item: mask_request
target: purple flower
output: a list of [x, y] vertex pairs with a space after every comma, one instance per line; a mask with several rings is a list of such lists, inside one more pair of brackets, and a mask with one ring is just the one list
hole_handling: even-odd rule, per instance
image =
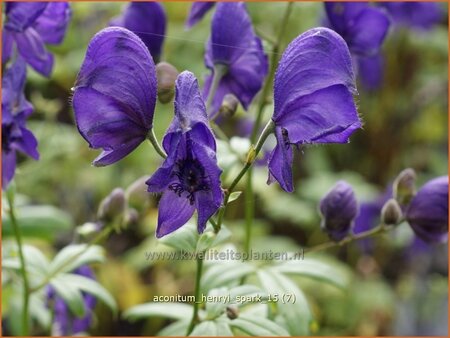
[[158, 61], [160, 57], [166, 28], [166, 14], [163, 6], [157, 2], [131, 2], [125, 8], [122, 15], [113, 19], [110, 24], [112, 26], [118, 26], [123, 27], [133, 32], [140, 37], [149, 50], [154, 60]]
[[77, 126], [79, 131], [93, 149], [103, 148], [103, 152], [92, 163], [97, 166], [109, 165], [123, 158], [135, 149], [146, 137], [152, 126], [157, 93], [157, 82], [154, 62], [146, 46], [135, 34], [126, 29], [118, 27], [109, 27], [96, 34], [89, 44], [86, 55], [74, 87], [73, 105]]
[[[214, 72], [216, 71], [215, 67], [219, 67], [224, 68], [224, 74], [221, 78], [212, 103], [212, 109], [207, 113], [214, 114], [219, 110], [223, 99], [226, 94], [230, 93], [235, 95], [246, 110], [249, 105], [262, 86], [265, 77], [268, 71], [268, 66], [267, 57], [264, 53], [261, 41], [254, 33], [251, 22], [244, 3], [239, 3], [218, 3], [212, 22], [211, 37], [207, 44], [205, 56], [205, 63], [208, 68]], [[206, 78], [203, 94], [207, 97], [211, 88], [214, 74]]]
[[370, 90], [374, 90], [378, 89], [381, 85], [383, 80], [383, 74], [384, 62], [383, 57], [380, 52], [374, 55], [367, 57], [357, 57], [358, 69], [359, 77], [364, 88]]
[[347, 143], [351, 134], [361, 126], [352, 95], [356, 90], [350, 54], [345, 41], [335, 32], [326, 28], [315, 28], [304, 33], [291, 42], [284, 53], [279, 63], [274, 82], [274, 113], [272, 119], [275, 125], [275, 132], [277, 143], [270, 156], [269, 163], [269, 184], [276, 180], [284, 190], [289, 192], [293, 192], [292, 171], [292, 164], [293, 158], [292, 145], [330, 143]]
[[417, 236], [429, 243], [440, 243], [448, 241], [448, 176], [443, 176], [431, 180], [424, 185], [418, 192], [412, 200], [406, 212], [406, 219]]
[[339, 2], [326, 2], [325, 8], [331, 28], [341, 35], [347, 43], [352, 54], [363, 56], [368, 56], [376, 54], [380, 48], [388, 31], [389, 25], [389, 20], [383, 10], [371, 6], [366, 3], [352, 2], [353, 3]]
[[16, 151], [20, 151], [38, 161], [39, 155], [37, 149], [37, 141], [31, 131], [25, 127], [27, 117], [32, 113], [33, 109], [32, 105], [27, 101], [23, 92], [26, 78], [26, 66], [22, 58], [18, 57], [15, 62], [9, 66], [6, 70], [2, 80], [2, 188], [6, 189], [10, 182], [14, 177], [16, 165]]
[[14, 48], [17, 48], [18, 52], [31, 67], [44, 76], [49, 76], [52, 70], [53, 64], [53, 56], [45, 47], [46, 44], [60, 44], [64, 37], [71, 15], [69, 4], [65, 2], [9, 2], [5, 4], [5, 22], [3, 32], [2, 53], [2, 62], [4, 63], [10, 59], [13, 53]]
[[186, 28], [191, 28], [202, 19], [207, 12], [215, 5], [215, 2], [203, 2], [197, 1], [199, 2], [193, 2], [186, 22]]
[[386, 8], [391, 16], [395, 24], [399, 26], [407, 26], [422, 29], [430, 29], [444, 18], [444, 14], [443, 7], [438, 2], [384, 2], [379, 4]]
[[196, 208], [198, 215], [198, 232], [203, 233], [208, 219], [220, 208], [223, 198], [220, 181], [221, 169], [217, 166], [216, 153], [216, 143], [212, 132], [209, 127], [204, 102], [199, 92], [197, 80], [192, 73], [185, 71], [178, 76], [176, 83], [175, 108], [175, 116], [163, 139], [163, 146], [168, 156], [161, 166], [146, 183], [150, 192], [163, 193], [159, 204], [159, 214], [156, 234], [158, 238], [166, 235], [174, 231], [186, 223], [191, 218]]
[[321, 228], [328, 234], [331, 239], [338, 242], [345, 238], [349, 233], [353, 226], [353, 223], [358, 213], [358, 204], [352, 187], [346, 181], [339, 181], [324, 197], [320, 202], [319, 208], [322, 216]]
[[[53, 287], [48, 285], [47, 290], [47, 305], [53, 303], [54, 318], [53, 322], [52, 335], [62, 336], [77, 335], [86, 332], [90, 327], [92, 323], [93, 313], [96, 303], [96, 299], [93, 295], [82, 292], [86, 315], [81, 318], [75, 317], [70, 311], [67, 305], [63, 299], [57, 295]], [[91, 268], [87, 266], [82, 266], [71, 272], [94, 280], [96, 279]]]

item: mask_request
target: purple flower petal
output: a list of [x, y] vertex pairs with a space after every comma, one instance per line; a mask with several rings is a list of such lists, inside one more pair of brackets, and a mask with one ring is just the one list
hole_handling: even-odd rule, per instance
[[50, 44], [59, 44], [63, 41], [71, 16], [71, 10], [69, 4], [65, 2], [49, 2], [45, 10], [37, 19], [34, 25], [35, 29], [41, 37], [44, 42]]
[[395, 24], [401, 26], [408, 26], [421, 29], [430, 29], [444, 18], [444, 10], [441, 4], [437, 2], [384, 2], [379, 4], [386, 8], [389, 12]]
[[190, 28], [192, 27], [203, 18], [206, 13], [215, 5], [215, 2], [202, 2], [198, 1], [192, 3], [188, 17], [186, 23], [186, 28]]
[[35, 21], [44, 11], [49, 3], [47, 2], [8, 2], [6, 5], [5, 12], [6, 16], [5, 29], [17, 32], [22, 32], [32, 25]]
[[188, 222], [195, 210], [195, 206], [190, 203], [189, 199], [182, 196], [178, 196], [174, 191], [166, 190], [163, 194], [159, 203], [158, 225], [156, 232], [156, 237], [159, 238], [164, 236], [176, 230]]
[[295, 100], [291, 100], [288, 105], [284, 106], [285, 111], [276, 121], [278, 125], [283, 126], [288, 132], [289, 141], [296, 144], [301, 143], [310, 143], [314, 144], [321, 143], [347, 143], [351, 134], [357, 129], [361, 128], [361, 123], [358, 116], [352, 95], [344, 85], [334, 85], [324, 89], [318, 90], [314, 93], [299, 97]]
[[161, 54], [162, 46], [164, 39], [166, 27], [166, 15], [163, 5], [157, 2], [132, 2], [127, 5], [122, 16], [121, 16], [112, 20], [111, 25], [121, 26], [133, 32], [140, 37], [149, 50], [154, 59], [158, 60]]
[[269, 184], [277, 180], [283, 189], [289, 192], [293, 191], [291, 166], [292, 158], [291, 144], [318, 143], [346, 143], [353, 132], [361, 126], [352, 95], [356, 90], [351, 58], [348, 48], [344, 40], [335, 32], [326, 28], [316, 28], [308, 31], [296, 38], [287, 48], [280, 61], [275, 75], [274, 88], [274, 113], [272, 119], [275, 125], [277, 144], [269, 159]]
[[377, 53], [388, 31], [389, 25], [389, 20], [383, 10], [373, 7], [366, 3], [360, 3], [330, 2], [325, 4], [325, 7], [331, 28], [341, 35], [347, 43], [351, 52], [361, 56], [367, 56]]
[[267, 183], [270, 184], [274, 182], [274, 181], [278, 181], [280, 185], [285, 191], [289, 192], [293, 192], [293, 186], [292, 169], [291, 169], [293, 158], [293, 151], [292, 146], [289, 142], [287, 138], [286, 131], [281, 130], [277, 128], [275, 131], [276, 134], [277, 144], [272, 152], [269, 157], [268, 165], [269, 171], [269, 175]]
[[[268, 66], [267, 57], [264, 53], [261, 41], [255, 34], [252, 27], [251, 21], [246, 9], [245, 4], [241, 3], [218, 3], [217, 8], [212, 21], [211, 36], [206, 51], [205, 60], [206, 66], [214, 72], [214, 65], [226, 66], [226, 73], [221, 80], [213, 102], [212, 113], [217, 112], [224, 97], [227, 93], [233, 93], [238, 99], [246, 110], [254, 97], [261, 88], [265, 77], [268, 71]], [[209, 94], [210, 85], [206, 85], [204, 91], [204, 98]], [[206, 82], [211, 84], [211, 79]]]
[[[4, 150], [2, 150], [2, 189], [5, 190], [14, 177], [16, 165], [16, 155], [15, 151], [10, 151], [8, 152]], [[4, 137], [2, 133], [2, 138]]]
[[434, 179], [428, 182], [419, 190], [417, 194], [412, 200], [406, 212], [406, 219], [418, 237], [429, 243], [439, 243], [448, 241], [448, 176], [444, 176]]
[[49, 52], [48, 52], [40, 35], [34, 28], [30, 27], [24, 32], [20, 34], [15, 34], [15, 40], [19, 52], [26, 62], [32, 66], [35, 70], [43, 75], [48, 77], [51, 73], [53, 65], [54, 59], [53, 55]]
[[10, 59], [12, 51], [12, 49], [14, 41], [13, 37], [13, 33], [6, 31], [8, 30], [3, 30], [2, 35], [2, 64], [4, 64]]
[[93, 148], [103, 148], [104, 152], [94, 164], [105, 165], [113, 163], [124, 157], [132, 151], [145, 139], [148, 132], [152, 127], [152, 123], [156, 99], [157, 84], [155, 66], [147, 48], [137, 36], [128, 30], [117, 27], [111, 27], [103, 30], [96, 34], [89, 44], [85, 59], [77, 78], [73, 100], [73, 104], [77, 126], [81, 134]]
[[384, 62], [382, 54], [376, 54], [369, 57], [365, 57], [357, 58], [358, 67], [361, 83], [366, 89], [370, 90], [374, 90], [379, 89], [383, 81]]

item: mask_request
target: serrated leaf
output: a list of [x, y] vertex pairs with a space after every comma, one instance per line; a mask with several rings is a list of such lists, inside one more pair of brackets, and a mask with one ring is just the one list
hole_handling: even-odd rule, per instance
[[[335, 266], [317, 259], [307, 258], [304, 260], [293, 260], [284, 262], [274, 267], [274, 269], [282, 273], [309, 277], [318, 280], [335, 285], [340, 288], [346, 288], [349, 283], [349, 275], [342, 266]], [[340, 264], [337, 261], [336, 264]]]
[[[266, 269], [262, 269], [257, 272], [260, 283], [267, 292], [272, 295], [278, 295], [281, 299], [276, 303], [280, 313], [284, 318], [289, 330], [290, 334], [295, 336], [300, 335], [307, 335], [309, 332], [309, 324], [312, 318], [308, 303], [303, 293], [294, 282], [275, 270], [270, 268]], [[294, 303], [283, 303], [281, 300], [282, 296], [287, 294], [294, 295], [295, 297]]]
[[139, 319], [144, 319], [150, 317], [161, 317], [181, 320], [187, 318], [191, 318], [193, 311], [193, 307], [190, 305], [182, 303], [159, 303], [153, 302], [155, 303], [147, 303], [138, 305], [131, 308], [127, 310], [123, 313], [123, 318], [131, 321], [135, 321]]
[[86, 244], [74, 244], [65, 247], [55, 256], [53, 260], [50, 264], [50, 270], [49, 268], [51, 274], [56, 273], [69, 272], [83, 265], [92, 263], [101, 262], [104, 260], [104, 252], [102, 247], [96, 245], [90, 246]]
[[289, 336], [289, 334], [284, 328], [277, 324], [265, 318], [242, 314], [237, 318], [230, 321], [230, 326], [238, 329], [250, 335], [255, 336]]
[[82, 317], [85, 313], [85, 307], [83, 297], [79, 289], [73, 286], [69, 285], [63, 280], [59, 278], [61, 276], [57, 276], [50, 281], [50, 282], [58, 296], [62, 298], [69, 308], [74, 315], [78, 317]]
[[[63, 211], [52, 206], [44, 206], [22, 206], [16, 208], [16, 213], [17, 223], [19, 224], [22, 236], [27, 237], [33, 237], [51, 240], [59, 233], [70, 230], [75, 225], [70, 215]], [[10, 218], [8, 213], [2, 213], [2, 236], [6, 237], [13, 236], [13, 232]]]
[[59, 280], [80, 290], [86, 293], [88, 293], [103, 301], [107, 305], [115, 312], [117, 311], [117, 306], [116, 302], [110, 293], [100, 284], [94, 280], [80, 275], [74, 274], [62, 274], [58, 276]]

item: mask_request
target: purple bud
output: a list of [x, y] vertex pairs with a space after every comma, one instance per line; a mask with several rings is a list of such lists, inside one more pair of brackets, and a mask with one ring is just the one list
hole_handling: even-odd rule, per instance
[[358, 213], [358, 204], [352, 187], [346, 181], [339, 181], [322, 199], [319, 206], [322, 217], [321, 229], [329, 235], [329, 237], [333, 240], [337, 242], [345, 238], [353, 227], [353, 222]]
[[448, 176], [443, 176], [431, 180], [424, 185], [418, 192], [412, 200], [406, 212], [406, 219], [418, 237], [427, 242], [436, 243], [446, 242], [448, 239]]

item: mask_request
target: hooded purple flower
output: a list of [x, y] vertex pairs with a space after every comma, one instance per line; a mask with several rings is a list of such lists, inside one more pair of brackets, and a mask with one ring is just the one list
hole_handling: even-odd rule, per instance
[[218, 209], [221, 205], [223, 198], [220, 180], [221, 170], [217, 165], [216, 154], [216, 143], [212, 132], [209, 127], [204, 102], [199, 92], [197, 80], [192, 73], [185, 71], [178, 76], [176, 83], [175, 110], [175, 116], [163, 139], [163, 146], [168, 156], [161, 166], [146, 183], [150, 192], [156, 193], [163, 192], [159, 205], [159, 214], [156, 234], [158, 238], [166, 235], [176, 230], [185, 224], [191, 218], [196, 208], [198, 215], [198, 232], [202, 234], [208, 220]]
[[284, 190], [289, 192], [293, 192], [292, 171], [292, 164], [293, 158], [292, 145], [330, 143], [347, 143], [351, 134], [361, 126], [352, 95], [356, 93], [355, 83], [350, 54], [345, 41], [335, 32], [326, 28], [315, 28], [304, 33], [291, 42], [284, 53], [279, 63], [274, 82], [274, 113], [272, 119], [275, 125], [275, 134], [277, 141], [277, 145], [272, 152], [269, 159], [269, 184], [276, 180]]
[[343, 37], [352, 53], [359, 56], [368, 56], [376, 54], [381, 46], [388, 31], [389, 25], [389, 20], [383, 10], [371, 6], [367, 3], [361, 2], [326, 2], [325, 8], [331, 28]]
[[386, 8], [391, 16], [395, 24], [399, 26], [407, 26], [422, 29], [430, 29], [444, 18], [444, 13], [442, 5], [436, 2], [409, 2], [383, 2], [379, 4]]
[[5, 23], [3, 28], [2, 57], [2, 64], [10, 59], [13, 54], [14, 48], [17, 48], [18, 52], [31, 67], [44, 76], [49, 76], [52, 70], [53, 64], [53, 56], [45, 47], [46, 44], [60, 44], [64, 37], [71, 15], [69, 4], [65, 2], [7, 2], [5, 5]]
[[339, 181], [324, 197], [321, 201], [319, 207], [322, 217], [321, 229], [329, 235], [331, 239], [338, 242], [345, 238], [351, 230], [355, 219], [358, 213], [358, 204], [352, 187], [346, 181]]
[[191, 6], [187, 21], [186, 22], [186, 28], [191, 28], [202, 19], [207, 12], [215, 5], [215, 2], [203, 2], [197, 1], [199, 2], [193, 2]]
[[39, 155], [37, 149], [37, 141], [31, 131], [25, 127], [27, 117], [32, 113], [33, 107], [26, 99], [23, 92], [26, 78], [26, 65], [19, 56], [14, 63], [6, 70], [2, 80], [2, 188], [6, 189], [10, 182], [14, 177], [16, 165], [16, 151], [20, 151], [38, 161]]
[[[54, 318], [53, 322], [52, 335], [61, 336], [77, 335], [78, 334], [85, 333], [90, 327], [92, 323], [93, 313], [96, 303], [96, 299], [93, 295], [82, 292], [86, 314], [81, 318], [75, 317], [71, 312], [64, 300], [61, 297], [57, 296], [53, 286], [47, 286], [47, 303], [49, 304], [53, 303]], [[95, 280], [95, 277], [91, 268], [87, 266], [82, 266], [73, 271], [73, 273]]]
[[443, 176], [431, 180], [424, 185], [418, 192], [412, 200], [406, 212], [406, 219], [417, 236], [429, 243], [440, 243], [448, 241], [448, 176]]
[[93, 149], [103, 148], [103, 152], [92, 163], [97, 166], [109, 165], [125, 157], [144, 141], [152, 125], [157, 93], [157, 82], [154, 62], [146, 46], [135, 34], [126, 29], [118, 27], [109, 27], [96, 34], [89, 44], [83, 64], [77, 78], [74, 90], [73, 105], [77, 126], [79, 131]]
[[125, 8], [122, 15], [112, 20], [110, 25], [123, 27], [133, 32], [140, 37], [149, 50], [154, 60], [158, 61], [160, 57], [166, 28], [166, 15], [163, 5], [157, 2], [131, 2]]
[[[212, 22], [211, 37], [207, 44], [205, 56], [205, 64], [211, 71], [215, 72], [214, 66], [225, 67], [225, 73], [221, 78], [212, 103], [212, 108], [209, 114], [215, 114], [219, 109], [223, 99], [226, 94], [231, 93], [235, 95], [246, 110], [254, 97], [261, 88], [265, 77], [268, 71], [268, 66], [267, 57], [264, 53], [261, 40], [255, 34], [253, 30], [250, 18], [247, 12], [245, 4], [241, 2], [235, 3], [229, 3], [218, 3]], [[212, 74], [205, 80], [205, 86], [203, 91], [204, 97], [208, 96], [212, 83], [214, 74]]]

